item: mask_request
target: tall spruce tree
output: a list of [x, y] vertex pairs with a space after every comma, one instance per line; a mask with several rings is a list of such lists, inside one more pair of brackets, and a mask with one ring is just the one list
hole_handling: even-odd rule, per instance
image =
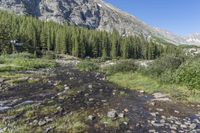
[[72, 55], [78, 57], [79, 55], [79, 47], [78, 38], [75, 30], [73, 30], [72, 35], [72, 39], [71, 37], [72, 41]]

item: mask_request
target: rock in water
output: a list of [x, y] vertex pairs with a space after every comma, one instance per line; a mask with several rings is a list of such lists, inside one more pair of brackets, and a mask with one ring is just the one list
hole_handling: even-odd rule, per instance
[[90, 84], [89, 86], [88, 84], [88, 88], [91, 89], [94, 87]]
[[93, 121], [93, 119], [94, 121], [96, 117], [92, 115], [90, 115], [89, 114], [88, 119]]
[[124, 113], [120, 113], [117, 115], [121, 118], [124, 118], [125, 116], [125, 114]]
[[44, 126], [47, 122], [44, 120], [42, 120], [38, 122], [39, 127], [40, 126]]
[[171, 101], [171, 100], [168, 96], [168, 95], [160, 93], [155, 93], [153, 94], [154, 98], [154, 99], [151, 100], [153, 101]]
[[117, 116], [117, 111], [113, 109], [107, 113], [107, 117], [112, 118], [118, 117]]
[[3, 83], [5, 80], [6, 79], [0, 78], [0, 83]]

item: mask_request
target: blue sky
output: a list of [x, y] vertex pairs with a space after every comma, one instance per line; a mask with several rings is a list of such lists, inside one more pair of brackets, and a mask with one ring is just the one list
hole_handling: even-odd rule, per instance
[[167, 30], [180, 35], [186, 35], [197, 32], [200, 32], [200, 0], [105, 0], [108, 2], [124, 11], [128, 12], [128, 13], [133, 15], [151, 26], [152, 26]]

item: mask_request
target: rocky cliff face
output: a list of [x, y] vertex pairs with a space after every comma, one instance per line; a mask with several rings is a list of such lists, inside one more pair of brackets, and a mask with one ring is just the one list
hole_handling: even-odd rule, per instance
[[95, 29], [110, 31], [114, 29], [118, 30], [122, 35], [144, 34], [146, 36], [150, 36], [155, 30], [142, 22], [138, 20], [133, 16], [127, 14], [115, 8], [101, 0], [0, 0], [0, 9], [14, 12], [18, 14], [25, 15], [30, 15], [38, 18], [44, 20], [48, 20], [46, 21], [52, 20], [60, 23], [67, 22], [80, 26], [87, 27]]
[[21, 15], [30, 15], [38, 18], [42, 20], [48, 21], [52, 20], [59, 23], [67, 22], [73, 24], [84, 27], [111, 32], [115, 29], [122, 35], [138, 35], [143, 34], [147, 38], [154, 36], [161, 38], [173, 43], [184, 43], [186, 42], [185, 38], [179, 37], [172, 34], [168, 34], [162, 31], [151, 27], [139, 20], [135, 17], [121, 11], [106, 3], [102, 0], [0, 0], [0, 10], [4, 10], [14, 12]]

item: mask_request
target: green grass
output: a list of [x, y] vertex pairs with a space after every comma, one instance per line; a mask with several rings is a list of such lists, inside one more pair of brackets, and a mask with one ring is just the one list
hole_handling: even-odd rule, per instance
[[125, 123], [123, 122], [128, 122], [128, 119], [126, 118], [119, 118], [115, 120], [112, 119], [107, 117], [103, 117], [100, 121], [100, 123], [105, 125], [110, 128], [115, 128], [113, 129], [118, 128], [119, 128], [121, 124]]
[[0, 78], [13, 79], [22, 78], [23, 77], [27, 77], [28, 75], [29, 74], [25, 74], [15, 73], [15, 74], [8, 72], [1, 72], [0, 74]]
[[84, 60], [82, 61], [79, 63], [78, 63], [77, 67], [80, 71], [84, 71], [88, 72], [98, 70], [99, 69], [97, 65], [95, 65], [97, 64], [93, 62], [88, 60]]
[[56, 64], [54, 60], [50, 60], [43, 58], [36, 58], [31, 54], [25, 53], [21, 53], [19, 54], [5, 55], [1, 55], [0, 58], [0, 72], [16, 71], [23, 70], [32, 70], [40, 68], [44, 68], [55, 67]]
[[141, 74], [137, 72], [133, 73], [129, 72], [130, 73], [117, 73], [110, 76], [108, 76], [108, 80], [124, 88], [127, 88], [133, 90], [144, 90], [146, 93], [151, 94], [156, 92], [160, 92], [168, 94], [173, 98], [177, 100], [184, 101], [195, 102], [199, 102], [200, 100], [200, 91], [196, 91], [196, 93], [194, 94], [186, 87], [185, 86], [181, 86], [174, 84], [163, 84], [161, 83], [156, 79], [151, 78], [147, 76]]
[[59, 132], [76, 133], [82, 133], [86, 131], [87, 129], [87, 125], [85, 123], [87, 119], [88, 113], [85, 111], [82, 111], [78, 112], [74, 112], [70, 114], [66, 115], [63, 117], [59, 118], [51, 124], [54, 126], [55, 126], [55, 132]]

